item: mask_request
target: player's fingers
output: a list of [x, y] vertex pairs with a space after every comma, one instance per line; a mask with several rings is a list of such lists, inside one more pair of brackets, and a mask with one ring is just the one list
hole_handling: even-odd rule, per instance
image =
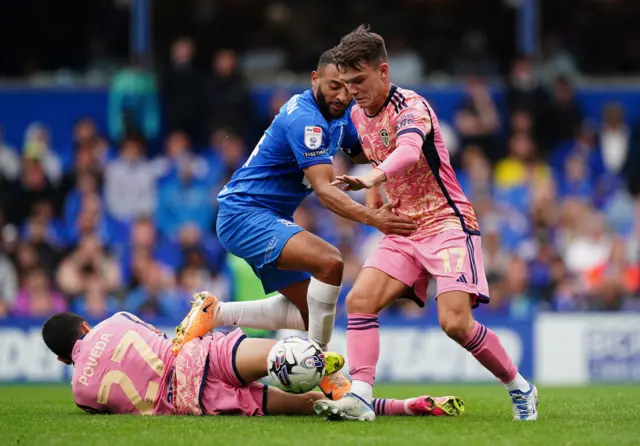
[[393, 200], [388, 203], [389, 208], [396, 208], [399, 204], [399, 200]]
[[334, 186], [339, 186], [345, 183], [344, 182], [344, 181], [338, 178], [332, 182], [331, 185]]

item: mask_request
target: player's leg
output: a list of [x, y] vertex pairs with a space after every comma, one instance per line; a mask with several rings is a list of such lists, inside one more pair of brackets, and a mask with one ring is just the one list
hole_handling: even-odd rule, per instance
[[267, 399], [266, 406], [266, 411], [265, 415], [310, 415], [314, 414], [314, 404], [315, 402], [326, 398], [321, 392], [310, 392], [296, 395], [287, 393], [272, 387], [268, 387], [265, 397]]
[[246, 338], [234, 347], [232, 352], [233, 358], [233, 367], [242, 383], [249, 383], [257, 381], [268, 375], [267, 364], [268, 353], [277, 341], [272, 339]]
[[[535, 404], [537, 389], [519, 374], [516, 366], [508, 355], [496, 334], [490, 329], [474, 320], [471, 309], [479, 303], [488, 303], [488, 287], [481, 255], [480, 237], [468, 235], [460, 231], [448, 231], [417, 245], [417, 250], [421, 253], [431, 273], [436, 277], [438, 293], [437, 302], [439, 323], [446, 334], [470, 352], [476, 359], [505, 385], [513, 397], [523, 395], [526, 400], [527, 414], [523, 414], [522, 406], [518, 410], [518, 419], [535, 419], [537, 415]], [[514, 417], [516, 414], [516, 405], [514, 401]], [[435, 245], [440, 249], [430, 249]]]
[[[386, 399], [376, 399], [372, 402], [376, 415], [408, 415], [455, 416], [461, 414], [464, 410], [464, 403], [460, 398], [452, 396], [441, 397], [421, 396], [404, 400]], [[251, 383], [260, 379], [267, 375], [267, 356], [276, 341], [269, 339], [259, 339], [245, 338], [231, 351], [234, 356], [233, 367], [241, 381], [245, 383]], [[268, 401], [262, 406], [266, 408], [266, 414], [280, 414], [303, 415], [313, 414], [313, 403], [327, 398], [321, 392], [311, 392], [300, 395], [289, 394], [274, 388], [269, 388], [264, 396]]]
[[347, 356], [352, 380], [352, 391], [342, 400], [331, 402], [321, 401], [316, 404], [316, 412], [332, 418], [340, 418], [356, 420], [373, 420], [375, 416], [372, 406], [375, 371], [379, 356], [380, 343], [379, 334], [378, 313], [392, 302], [406, 294], [424, 273], [403, 249], [401, 238], [394, 242], [392, 238], [386, 237], [367, 261], [347, 298], [348, 325], [347, 330]]
[[352, 385], [352, 391], [362, 397], [369, 403], [372, 399], [372, 391], [375, 375], [375, 370], [379, 355], [379, 332], [378, 313], [392, 302], [402, 296], [408, 289], [407, 285], [384, 272], [376, 268], [367, 267], [362, 270], [347, 298], [348, 325], [347, 330], [347, 344], [348, 360], [350, 367], [350, 374], [353, 380]]
[[[281, 281], [278, 287], [281, 293], [297, 305], [299, 309], [308, 308], [308, 337], [315, 341], [324, 349], [330, 341], [334, 326], [337, 302], [341, 289], [342, 271], [343, 265], [339, 251], [334, 247], [318, 237], [304, 230], [292, 236], [285, 244], [276, 262], [277, 270], [276, 274], [281, 275], [299, 274], [300, 270], [309, 272], [312, 276], [308, 282], [307, 290], [303, 286]], [[342, 373], [337, 372], [323, 378], [319, 385], [324, 394], [331, 399], [340, 399], [351, 390], [351, 384]], [[342, 367], [342, 364], [334, 364], [335, 357], [326, 356], [327, 366]]]
[[[251, 416], [270, 414], [312, 414], [313, 401], [325, 397], [320, 393], [298, 395], [288, 394], [255, 381], [267, 376], [268, 354], [277, 341], [272, 339], [247, 338], [242, 329], [237, 329], [228, 334], [216, 332], [203, 339], [210, 339], [208, 346], [208, 365], [204, 367], [206, 371], [203, 390], [200, 390], [199, 405], [203, 413], [212, 415], [221, 414], [239, 414]], [[200, 341], [188, 344], [178, 356], [177, 363], [192, 366], [193, 361], [187, 355], [187, 360], [181, 360], [184, 354]], [[202, 367], [195, 366], [201, 374]], [[338, 354], [327, 352], [325, 356], [332, 354], [338, 356]]]
[[[310, 275], [301, 271], [280, 271], [273, 266], [289, 240], [303, 229], [266, 211], [230, 216], [219, 216], [217, 224], [219, 239], [224, 248], [234, 255], [244, 259], [252, 268], [261, 281], [266, 294], [282, 288], [291, 295], [302, 295], [302, 291], [306, 291]], [[195, 294], [192, 309], [176, 330], [177, 335], [174, 344], [174, 352], [178, 352], [187, 342], [219, 326], [243, 325], [247, 327], [273, 329], [284, 328], [305, 329], [303, 315], [306, 311], [306, 294], [297, 303], [303, 307], [303, 312], [297, 311], [294, 304], [286, 301], [282, 295], [276, 295], [267, 299], [249, 302], [220, 302], [207, 291]]]
[[[464, 403], [460, 398], [451, 396], [443, 397], [422, 396], [405, 400], [385, 399], [373, 399], [373, 405], [376, 416], [459, 416], [465, 411]], [[314, 404], [327, 399], [321, 392], [313, 392], [297, 395], [289, 394], [270, 387], [267, 391], [265, 397], [267, 399], [265, 415], [309, 415], [314, 413]]]
[[376, 416], [456, 416], [461, 415], [465, 409], [464, 401], [460, 398], [455, 396], [434, 397], [427, 395], [402, 400], [392, 399], [373, 399], [372, 404]]
[[280, 288], [281, 293], [294, 302], [303, 314], [308, 310], [308, 328], [309, 338], [315, 341], [323, 347], [327, 345], [330, 341], [334, 326], [337, 302], [341, 288], [343, 265], [341, 254], [336, 248], [320, 238], [306, 231], [295, 233], [285, 244], [275, 264], [278, 269], [289, 271], [306, 271], [312, 275], [308, 286], [306, 295], [302, 295], [301, 290], [297, 289], [284, 290]]
[[[304, 331], [307, 327], [306, 297], [310, 279], [305, 279], [282, 288], [279, 292], [267, 298], [240, 302], [220, 302], [214, 314], [215, 326], [233, 326], [269, 330], [288, 329]], [[305, 311], [303, 314], [294, 301], [304, 303]]]
[[[278, 291], [297, 306], [304, 322], [308, 319], [309, 337], [323, 346], [329, 343], [334, 324], [336, 304], [340, 291], [343, 265], [340, 253], [336, 248], [292, 222], [268, 212], [254, 212], [237, 221], [227, 222], [231, 218], [217, 220], [220, 241], [227, 250], [247, 261], [261, 280], [266, 293]], [[300, 328], [300, 319], [290, 306], [283, 302], [281, 296], [277, 295], [266, 299], [267, 303], [243, 304], [231, 303], [222, 305], [223, 325], [236, 323], [237, 314], [242, 316], [242, 326], [257, 328], [277, 312], [278, 328]]]

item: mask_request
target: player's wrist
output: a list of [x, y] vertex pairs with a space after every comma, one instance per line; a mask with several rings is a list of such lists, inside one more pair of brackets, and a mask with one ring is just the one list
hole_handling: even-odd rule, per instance
[[373, 170], [370, 178], [372, 182], [372, 187], [374, 187], [378, 186], [387, 180], [387, 175], [385, 171], [379, 167], [375, 167]]
[[364, 210], [365, 208], [364, 214], [364, 218], [362, 222], [363, 223], [369, 226], [376, 227], [377, 222], [376, 215], [376, 209], [373, 209], [367, 206], [363, 206]]

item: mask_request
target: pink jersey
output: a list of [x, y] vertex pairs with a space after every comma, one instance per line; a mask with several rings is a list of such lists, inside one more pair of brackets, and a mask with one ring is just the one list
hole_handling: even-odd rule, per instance
[[388, 98], [379, 112], [371, 117], [357, 104], [352, 108], [351, 116], [361, 140], [361, 144], [366, 157], [375, 165], [379, 165], [395, 150], [397, 137], [405, 133], [414, 132], [420, 135], [424, 141], [422, 149], [423, 153], [416, 164], [401, 174], [390, 178], [384, 184], [385, 192], [391, 201], [399, 201], [398, 212], [417, 221], [419, 228], [408, 238], [418, 240], [453, 229], [463, 230], [472, 234], [480, 232], [476, 216], [470, 203], [462, 191], [451, 165], [437, 117], [424, 98], [413, 91], [400, 88], [392, 84]]
[[72, 381], [72, 389], [74, 400], [81, 409], [93, 413], [141, 414], [145, 415], [174, 413], [171, 394], [174, 357], [171, 342], [163, 333], [131, 314], [124, 312], [120, 312], [98, 324], [83, 338], [76, 342], [72, 355], [74, 366]]

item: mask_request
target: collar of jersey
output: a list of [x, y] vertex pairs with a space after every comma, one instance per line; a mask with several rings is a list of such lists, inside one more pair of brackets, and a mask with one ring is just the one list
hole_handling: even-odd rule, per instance
[[384, 103], [376, 113], [372, 115], [368, 115], [363, 109], [364, 114], [369, 118], [373, 118], [377, 116], [382, 110], [384, 110], [397, 90], [397, 86], [393, 84], [391, 84], [390, 92], [389, 93]]

